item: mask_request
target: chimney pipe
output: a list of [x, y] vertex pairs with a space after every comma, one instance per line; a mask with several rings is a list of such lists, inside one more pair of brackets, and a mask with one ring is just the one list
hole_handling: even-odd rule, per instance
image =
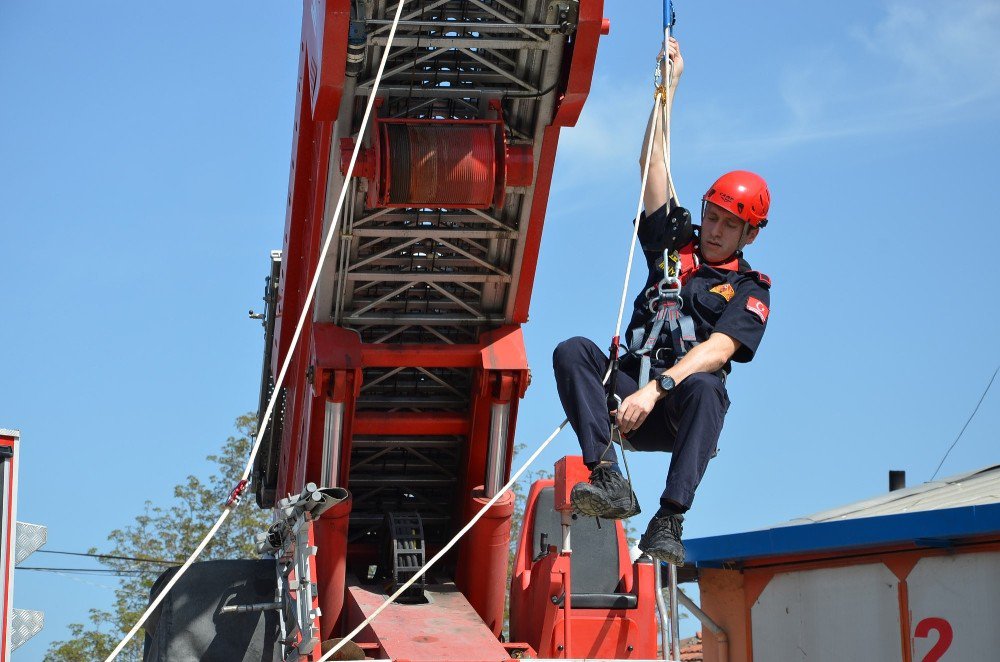
[[904, 470], [889, 470], [889, 490], [890, 492], [906, 488], [906, 475]]

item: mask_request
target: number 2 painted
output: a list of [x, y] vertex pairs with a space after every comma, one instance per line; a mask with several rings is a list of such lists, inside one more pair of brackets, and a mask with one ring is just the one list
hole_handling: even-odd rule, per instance
[[938, 638], [936, 643], [924, 657], [921, 662], [937, 662], [949, 648], [953, 640], [953, 631], [952, 627], [948, 621], [942, 618], [936, 617], [930, 617], [924, 619], [917, 624], [914, 634], [915, 637], [924, 638], [928, 637], [932, 629], [938, 633]]

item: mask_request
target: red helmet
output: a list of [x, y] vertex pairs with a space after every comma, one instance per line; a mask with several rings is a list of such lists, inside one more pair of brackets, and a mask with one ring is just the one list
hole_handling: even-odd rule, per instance
[[766, 226], [770, 200], [770, 194], [765, 180], [758, 175], [747, 171], [732, 171], [721, 176], [708, 190], [702, 198], [703, 202], [710, 202], [736, 215], [753, 227], [762, 227]]

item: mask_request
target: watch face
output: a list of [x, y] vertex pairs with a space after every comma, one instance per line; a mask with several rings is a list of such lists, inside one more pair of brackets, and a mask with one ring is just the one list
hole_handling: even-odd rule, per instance
[[659, 382], [661, 387], [665, 390], [670, 390], [675, 387], [675, 382], [672, 377], [668, 375], [660, 376]]

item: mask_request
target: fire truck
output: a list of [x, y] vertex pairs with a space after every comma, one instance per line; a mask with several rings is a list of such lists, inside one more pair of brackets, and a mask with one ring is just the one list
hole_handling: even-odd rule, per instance
[[515, 658], [651, 659], [658, 656], [656, 567], [648, 557], [631, 560], [622, 523], [576, 517], [569, 505], [569, 489], [588, 474], [578, 456], [559, 460], [553, 477], [530, 486], [517, 541], [510, 541], [515, 496], [504, 487], [510, 477], [518, 408], [530, 381], [521, 324], [526, 324], [560, 132], [576, 125], [588, 97], [600, 40], [611, 29], [600, 0], [412, 0], [401, 7], [388, 0], [305, 0], [283, 248], [271, 253], [265, 289], [260, 448], [249, 484], [258, 506], [275, 511], [275, 525], [259, 539], [263, 559], [196, 563], [146, 625], [146, 659], [309, 660], [333, 659], [504, 660]]

